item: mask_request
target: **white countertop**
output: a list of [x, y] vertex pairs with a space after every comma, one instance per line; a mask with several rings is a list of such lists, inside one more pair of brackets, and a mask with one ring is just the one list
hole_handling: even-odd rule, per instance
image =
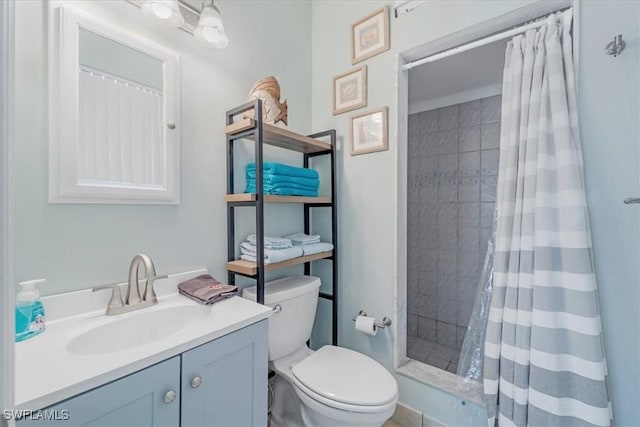
[[[132, 373], [222, 336], [267, 318], [272, 314], [271, 309], [236, 296], [210, 306], [204, 306], [178, 294], [176, 286], [179, 282], [206, 272], [200, 270], [192, 272], [172, 275], [166, 280], [156, 282], [159, 303], [155, 306], [116, 316], [104, 316], [104, 310], [111, 291], [90, 292], [86, 290], [58, 296], [42, 298], [48, 318], [45, 333], [16, 344], [16, 370], [15, 374], [16, 408], [34, 410], [43, 408]], [[176, 306], [194, 306], [194, 313], [202, 319], [177, 333], [148, 344], [109, 353], [89, 355], [77, 354], [69, 351], [68, 344], [73, 338], [97, 327], [145, 312], [167, 309]], [[78, 309], [78, 303], [91, 302], [82, 305], [95, 310], [87, 312]], [[64, 316], [64, 306], [70, 306], [69, 316]], [[99, 302], [102, 307], [97, 312], [95, 308]], [[53, 319], [49, 319], [49, 310]]]

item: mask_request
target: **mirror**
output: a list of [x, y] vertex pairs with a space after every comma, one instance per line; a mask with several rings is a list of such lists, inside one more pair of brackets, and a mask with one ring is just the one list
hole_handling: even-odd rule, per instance
[[51, 82], [58, 81], [59, 85], [51, 84], [50, 124], [51, 128], [49, 201], [53, 203], [118, 203], [141, 204], [179, 204], [179, 186], [178, 69], [178, 54], [136, 35], [65, 6], [58, 6], [54, 28], [51, 64]]

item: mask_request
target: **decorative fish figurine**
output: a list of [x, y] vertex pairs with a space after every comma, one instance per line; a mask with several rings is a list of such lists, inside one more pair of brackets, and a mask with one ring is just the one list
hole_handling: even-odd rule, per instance
[[288, 108], [287, 101], [280, 102], [280, 86], [278, 81], [274, 76], [269, 76], [256, 82], [251, 89], [248, 100], [261, 99], [263, 106], [263, 119], [266, 123], [275, 124], [281, 120], [287, 126], [288, 114]]

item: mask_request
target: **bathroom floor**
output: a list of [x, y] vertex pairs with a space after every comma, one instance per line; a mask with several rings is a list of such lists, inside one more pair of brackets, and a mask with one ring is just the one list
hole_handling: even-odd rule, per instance
[[407, 343], [407, 356], [412, 359], [416, 360], [455, 374], [457, 372], [460, 350], [456, 348], [450, 347], [420, 338], [409, 336]]

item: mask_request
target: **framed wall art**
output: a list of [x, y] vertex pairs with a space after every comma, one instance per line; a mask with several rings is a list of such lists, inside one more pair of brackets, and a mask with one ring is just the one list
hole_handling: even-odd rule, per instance
[[350, 70], [333, 78], [333, 114], [335, 115], [367, 106], [367, 67], [363, 66], [358, 68]]
[[364, 112], [351, 117], [351, 155], [356, 155], [380, 151], [388, 150], [387, 119], [387, 107], [383, 107], [377, 109]]
[[358, 63], [364, 60], [387, 50], [390, 48], [389, 26], [389, 7], [385, 6], [352, 25], [352, 64]]

